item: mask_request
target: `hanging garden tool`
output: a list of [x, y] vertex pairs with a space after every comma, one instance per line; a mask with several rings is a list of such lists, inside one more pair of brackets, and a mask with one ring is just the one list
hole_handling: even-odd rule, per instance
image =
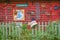
[[41, 14], [45, 14], [45, 10], [43, 10], [42, 9]]
[[42, 9], [41, 14], [45, 14], [46, 10], [46, 5], [45, 4], [41, 4]]
[[10, 13], [12, 9], [10, 8], [7, 9], [9, 13]]
[[36, 3], [36, 17], [38, 21], [40, 18], [40, 4], [38, 3]]
[[58, 6], [54, 6], [54, 10], [58, 10], [60, 8]]
[[30, 15], [33, 16], [35, 14], [33, 10]]
[[45, 4], [41, 4], [41, 7], [44, 8], [47, 6]]
[[50, 16], [50, 12], [45, 12], [46, 16]]
[[60, 5], [59, 8], [60, 10]]
[[59, 17], [60, 16], [60, 12], [58, 12]]
[[59, 19], [60, 21], [60, 12], [58, 12]]
[[49, 20], [50, 20], [51, 14], [50, 12], [47, 12], [45, 13], [48, 19]]

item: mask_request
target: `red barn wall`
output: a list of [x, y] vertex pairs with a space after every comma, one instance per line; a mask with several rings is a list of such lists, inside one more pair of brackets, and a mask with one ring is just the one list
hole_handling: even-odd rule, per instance
[[[12, 21], [10, 22], [14, 21], [13, 18], [13, 10], [20, 9], [24, 9], [25, 11], [25, 20], [23, 21], [31, 21], [32, 18], [35, 18], [36, 20], [36, 21], [40, 22], [41, 21], [47, 21], [48, 23], [49, 20], [53, 20], [52, 21], [60, 19], [60, 15], [59, 17], [58, 12], [60, 12], [60, 7], [58, 10], [54, 10], [54, 7], [55, 5], [60, 6], [60, 4], [58, 2], [52, 3], [46, 3], [48, 2], [44, 3], [40, 3], [40, 7], [38, 8], [40, 8], [40, 12], [41, 13], [41, 12], [43, 9], [41, 6], [41, 4], [46, 4], [45, 12], [46, 10], [46, 12], [50, 12], [51, 16], [50, 14], [50, 17], [46, 16], [46, 14], [41, 14], [40, 15], [40, 18], [39, 16], [40, 19], [37, 19], [36, 15], [36, 5], [35, 4], [37, 3], [33, 3], [33, 4], [30, 2], [29, 2], [27, 7], [16, 7], [16, 4], [18, 3], [8, 4], [0, 4], [0, 22], [5, 22]], [[34, 16], [29, 16], [31, 15], [27, 13], [32, 11], [34, 11], [35, 12]], [[10, 7], [10, 11], [9, 9]], [[50, 8], [51, 8], [51, 9], [50, 10]], [[30, 17], [30, 18], [29, 19], [29, 17]]]

